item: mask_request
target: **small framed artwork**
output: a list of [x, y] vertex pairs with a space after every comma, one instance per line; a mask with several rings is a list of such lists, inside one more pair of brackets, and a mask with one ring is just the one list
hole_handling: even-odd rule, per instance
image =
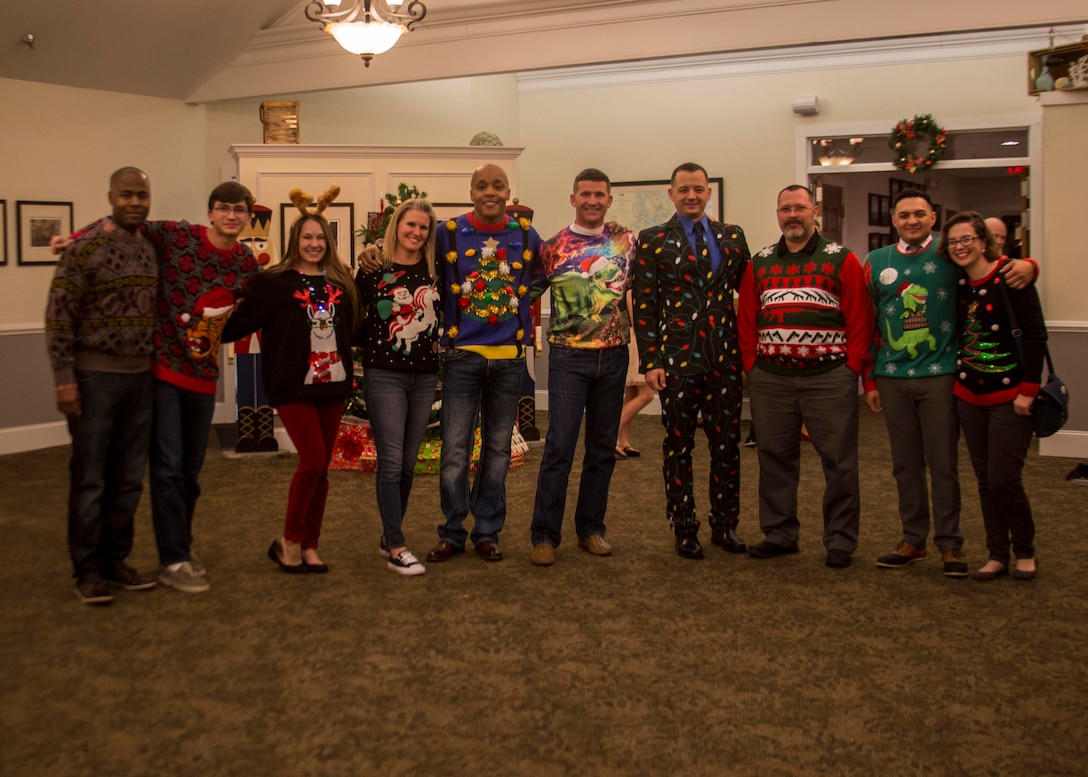
[[939, 204], [935, 204], [933, 205], [935, 216], [934, 231], [941, 231], [943, 226], [943, 207]]
[[[328, 220], [335, 240], [335, 247], [338, 255], [343, 263], [354, 271], [355, 267], [354, 238], [354, 204], [335, 202], [328, 206], [322, 215]], [[281, 256], [286, 256], [291, 229], [300, 216], [298, 209], [293, 203], [281, 203], [280, 210], [281, 244]]]
[[869, 252], [885, 246], [890, 245], [895, 242], [895, 239], [887, 233], [883, 232], [870, 232], [868, 235]]
[[60, 255], [54, 255], [50, 247], [51, 237], [63, 235], [68, 236], [73, 230], [73, 203], [67, 202], [16, 201], [17, 250], [17, 264], [22, 265], [51, 265], [59, 263]]
[[7, 201], [4, 199], [0, 199], [0, 266], [7, 265], [7, 251], [8, 247], [7, 236]]
[[881, 195], [870, 193], [868, 196], [868, 214], [869, 212], [868, 223], [869, 226], [880, 226], [880, 205]]
[[880, 195], [878, 197], [878, 218], [876, 226], [888, 227], [891, 226], [891, 197]]
[[[668, 198], [669, 180], [653, 180], [655, 181], [612, 182], [613, 205], [609, 212], [609, 218], [626, 227], [636, 234], [643, 229], [649, 228], [668, 221], [676, 212], [675, 204]], [[720, 177], [711, 177], [709, 181], [711, 196], [706, 206], [706, 213], [714, 217], [719, 221], [724, 221], [724, 206], [723, 195], [724, 179]]]

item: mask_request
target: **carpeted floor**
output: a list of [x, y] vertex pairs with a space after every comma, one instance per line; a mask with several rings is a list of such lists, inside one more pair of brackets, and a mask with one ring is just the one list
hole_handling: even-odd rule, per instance
[[[609, 517], [612, 558], [593, 558], [566, 540], [553, 567], [536, 569], [529, 562], [528, 530], [540, 448], [531, 451], [526, 468], [510, 473], [504, 563], [488, 564], [468, 553], [411, 580], [389, 573], [377, 551], [379, 529], [372, 475], [334, 472], [321, 553], [333, 569], [329, 576], [284, 576], [264, 555], [279, 531], [293, 457], [232, 459], [210, 452], [196, 524], [197, 551], [209, 566], [210, 593], [189, 596], [168, 590], [120, 594], [111, 608], [84, 607], [74, 599], [64, 537], [68, 450], [60, 448], [0, 457], [0, 534], [3, 540], [0, 622], [0, 776], [87, 775], [862, 775], [1083, 775], [1088, 755], [1083, 729], [1088, 693], [1088, 554], [1085, 543], [1088, 489], [1064, 481], [1075, 460], [1031, 457], [1025, 474], [1036, 513], [1040, 577], [1031, 584], [1004, 579], [989, 584], [943, 578], [938, 557], [902, 570], [877, 570], [873, 561], [900, 537], [883, 422], [862, 409], [863, 532], [853, 568], [828, 570], [820, 542], [820, 472], [814, 452], [806, 445], [802, 486], [802, 553], [766, 562], [722, 553], [703, 536], [708, 558], [690, 562], [676, 556], [663, 516], [659, 422], [650, 416], [637, 419], [633, 439], [645, 455], [616, 463]], [[421, 558], [433, 542], [439, 514], [436, 477], [418, 478], [406, 525], [409, 545]], [[986, 558], [974, 482], [963, 451], [965, 549], [974, 570]], [[744, 450], [742, 537], [757, 542], [755, 451]], [[138, 517], [134, 565], [151, 572], [156, 562], [146, 495]], [[705, 483], [705, 451], [701, 453], [699, 483]]]

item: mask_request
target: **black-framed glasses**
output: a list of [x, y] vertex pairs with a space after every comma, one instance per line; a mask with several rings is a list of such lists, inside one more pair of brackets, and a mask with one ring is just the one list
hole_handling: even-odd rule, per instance
[[945, 241], [948, 248], [953, 248], [958, 245], [962, 245], [967, 248], [973, 245], [977, 241], [981, 239], [977, 236], [966, 236], [960, 239], [948, 239]]

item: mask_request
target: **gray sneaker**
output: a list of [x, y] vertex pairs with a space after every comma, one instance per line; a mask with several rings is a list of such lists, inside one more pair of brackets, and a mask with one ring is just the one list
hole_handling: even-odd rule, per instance
[[112, 604], [114, 597], [107, 582], [94, 573], [85, 575], [77, 580], [74, 594], [79, 602], [90, 605], [107, 605]]
[[164, 567], [161, 571], [158, 578], [159, 583], [185, 593], [198, 593], [208, 591], [210, 586], [206, 579], [200, 575], [194, 570], [191, 562], [183, 562], [174, 570]]
[[191, 552], [190, 555], [191, 557], [189, 563], [193, 574], [199, 577], [203, 577], [206, 575], [207, 571], [206, 567], [202, 561], [196, 554]]

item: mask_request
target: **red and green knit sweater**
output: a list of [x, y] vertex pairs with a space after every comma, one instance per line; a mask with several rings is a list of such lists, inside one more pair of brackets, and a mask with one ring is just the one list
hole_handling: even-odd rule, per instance
[[784, 238], [754, 255], [740, 284], [738, 325], [742, 364], [747, 373], [757, 364], [767, 372], [790, 375], [828, 371], [845, 361], [856, 374], [862, 374], [869, 360], [873, 321], [873, 308], [865, 289], [864, 275], [859, 261], [852, 251], [815, 233], [806, 245], [797, 252], [789, 251]]

